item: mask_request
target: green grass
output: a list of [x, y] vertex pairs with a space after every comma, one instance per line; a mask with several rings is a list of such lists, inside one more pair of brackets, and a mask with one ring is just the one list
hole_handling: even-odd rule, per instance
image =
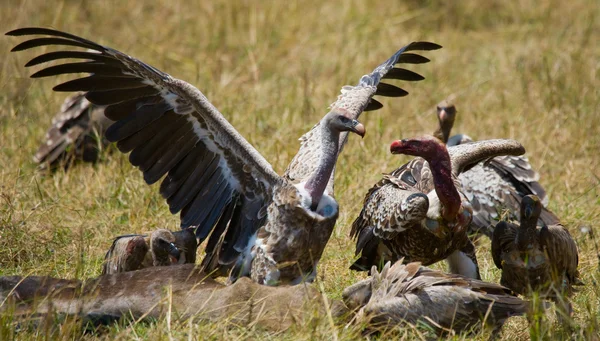
[[[428, 40], [444, 45], [444, 49], [426, 54], [433, 62], [411, 68], [427, 77], [423, 82], [401, 84], [411, 93], [407, 98], [383, 99], [384, 109], [361, 116], [368, 133], [363, 141], [352, 135], [337, 166], [336, 195], [340, 203], [340, 218], [319, 267], [319, 276], [330, 298], [339, 298], [344, 287], [364, 276], [348, 270], [355, 248], [348, 236], [350, 225], [360, 209], [364, 192], [385, 173], [407, 161], [387, 152], [391, 140], [432, 132], [436, 123], [434, 104], [454, 93], [459, 114], [455, 132], [464, 132], [475, 138], [513, 138], [521, 141], [550, 196], [550, 208], [563, 220], [580, 247], [580, 272], [586, 285], [574, 297], [576, 338], [598, 337], [600, 302], [597, 253], [589, 234], [582, 234], [579, 227], [595, 228], [600, 214], [600, 44], [600, 6], [593, 0], [558, 1], [554, 0], [508, 2], [386, 1], [381, 3], [316, 1], [157, 1], [151, 2], [99, 1], [7, 1], [0, 2], [0, 33], [23, 26], [49, 26], [77, 34], [121, 50], [197, 86], [225, 116], [281, 173], [298, 149], [297, 138], [319, 120], [344, 84], [352, 84], [410, 40]], [[155, 186], [149, 187], [123, 154], [115, 153], [101, 164], [81, 166], [46, 177], [37, 173], [31, 158], [65, 95], [49, 91], [58, 80], [31, 80], [23, 64], [40, 51], [12, 54], [7, 51], [20, 40], [2, 36], [0, 46], [0, 275], [49, 275], [68, 278], [87, 278], [99, 275], [102, 259], [114, 236], [158, 228], [178, 229], [178, 216], [171, 216]], [[302, 326], [275, 336], [256, 329], [226, 328], [222, 324], [175, 322], [167, 328], [167, 321], [109, 328], [107, 334], [84, 336], [92, 340], [108, 338], [164, 340], [171, 339], [347, 339], [359, 336], [353, 329]], [[0, 335], [17, 339], [62, 340], [79, 339], [81, 330], [65, 327], [47, 331], [31, 330], [14, 334], [8, 316], [0, 318]], [[539, 327], [531, 329], [532, 338], [567, 338], [550, 312]], [[492, 263], [487, 240], [477, 250], [484, 280], [498, 281], [500, 273]], [[501, 339], [521, 339], [531, 335], [525, 318], [515, 318], [505, 326]], [[419, 336], [409, 329], [398, 331], [398, 337], [411, 338]]]

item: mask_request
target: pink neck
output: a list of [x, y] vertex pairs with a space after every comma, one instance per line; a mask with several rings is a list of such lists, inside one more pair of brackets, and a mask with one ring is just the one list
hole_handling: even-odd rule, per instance
[[434, 182], [435, 190], [442, 206], [442, 215], [443, 219], [450, 222], [455, 221], [461, 205], [461, 198], [454, 184], [452, 177], [451, 162], [448, 154], [445, 150], [439, 153], [431, 160], [426, 160], [429, 162]]

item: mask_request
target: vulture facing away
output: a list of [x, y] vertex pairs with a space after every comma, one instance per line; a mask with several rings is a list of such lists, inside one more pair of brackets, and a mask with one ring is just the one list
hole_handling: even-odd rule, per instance
[[[534, 195], [527, 195], [521, 200], [520, 215], [520, 226], [503, 221], [497, 224], [492, 237], [492, 254], [495, 265], [502, 270], [501, 284], [506, 286], [520, 294], [528, 294], [531, 290], [539, 291], [542, 297], [546, 297], [562, 304], [562, 293], [572, 294], [572, 284], [580, 284], [578, 276], [578, 250], [576, 244], [567, 230], [561, 224], [539, 227], [537, 223], [543, 207], [540, 199]], [[570, 303], [566, 305], [567, 313], [571, 313]]]
[[[542, 201], [545, 207], [549, 201], [544, 189], [538, 181], [540, 177], [530, 164], [526, 156], [505, 155], [496, 157], [473, 166], [470, 170], [463, 172], [459, 176], [465, 194], [471, 202], [473, 209], [473, 220], [470, 227], [471, 233], [482, 233], [490, 237], [503, 209], [508, 209], [509, 219], [514, 220], [518, 219], [521, 199], [528, 194], [537, 195]], [[456, 117], [456, 106], [446, 99], [437, 105], [437, 112], [439, 127], [435, 135], [450, 146], [474, 142], [469, 136], [461, 134], [450, 137], [450, 133]], [[544, 207], [541, 214], [538, 224], [543, 225], [551, 225], [560, 223], [558, 217]]]
[[114, 273], [132, 271], [154, 266], [166, 266], [176, 264], [195, 263], [197, 244], [193, 229], [186, 229], [174, 232], [163, 229], [159, 229], [152, 232], [149, 236], [136, 234], [120, 236], [114, 239], [110, 249], [106, 254], [102, 274], [110, 274]]
[[[56, 30], [41, 28], [22, 28], [6, 33], [11, 36], [44, 35], [18, 44], [12, 51], [20, 51], [40, 46], [55, 45], [79, 47], [93, 52], [70, 50], [44, 53], [28, 62], [26, 67], [56, 60], [63, 60], [63, 64], [54, 65], [37, 72], [31, 77], [41, 77], [75, 73], [89, 73], [88, 77], [78, 78], [56, 86], [55, 91], [86, 91], [86, 98], [93, 104], [106, 106], [105, 115], [116, 122], [104, 134], [109, 141], [116, 142], [119, 150], [129, 154], [129, 161], [142, 170], [146, 183], [151, 184], [163, 179], [159, 190], [173, 214], [180, 212], [181, 228], [194, 227], [200, 243], [207, 239], [206, 255], [202, 262], [205, 272], [220, 274], [229, 272], [232, 280], [240, 276], [249, 276], [260, 284], [293, 283], [311, 279], [338, 216], [338, 206], [332, 195], [334, 165], [350, 131], [363, 136], [365, 128], [356, 120], [362, 111], [378, 109], [383, 105], [371, 97], [378, 95], [394, 97], [405, 96], [407, 92], [395, 86], [380, 82], [384, 78], [414, 81], [424, 78], [411, 71], [393, 67], [398, 63], [426, 63], [428, 59], [408, 51], [439, 49], [439, 45], [426, 42], [415, 42], [404, 47], [369, 74], [362, 77], [356, 86], [345, 86], [330, 111], [313, 129], [303, 136], [300, 149], [283, 177], [277, 175], [262, 155], [247, 142], [198, 89], [128, 55], [77, 36]], [[63, 59], [78, 59], [83, 61], [65, 63]]]
[[90, 103], [85, 97], [85, 93], [80, 92], [66, 98], [59, 111], [52, 120], [52, 125], [47, 132], [44, 140], [33, 157], [34, 162], [40, 164], [40, 169], [53, 169], [62, 163], [66, 168], [78, 159], [86, 162], [96, 162], [102, 149], [106, 148], [109, 143], [103, 136], [107, 128], [114, 122], [104, 115], [104, 106], [98, 106]]
[[373, 265], [382, 267], [388, 261], [395, 262], [402, 258], [407, 262], [420, 262], [427, 266], [444, 259], [448, 262], [451, 272], [478, 279], [480, 278], [474, 246], [467, 236], [467, 230], [472, 218], [472, 207], [463, 192], [457, 177], [464, 169], [489, 157], [508, 154], [516, 155], [523, 154], [525, 150], [518, 142], [511, 140], [490, 140], [446, 148], [445, 144], [437, 138], [428, 136], [416, 139], [394, 141], [390, 147], [392, 154], [402, 154], [419, 156], [387, 175], [366, 193], [363, 209], [352, 225], [351, 236], [357, 239], [356, 252], [361, 257], [350, 267], [355, 270], [368, 271]]
[[391, 267], [389, 261], [379, 273], [375, 265], [371, 271], [371, 277], [346, 288], [343, 293], [343, 299], [348, 308], [357, 312], [354, 323], [365, 327], [367, 333], [389, 329], [409, 323], [415, 325], [420, 322], [429, 325], [440, 334], [450, 329], [456, 332], [473, 332], [479, 330], [482, 323], [492, 328], [494, 333], [498, 333], [507, 318], [527, 313], [528, 303], [519, 298], [507, 288], [499, 285], [422, 267], [418, 262], [405, 264], [400, 260]]

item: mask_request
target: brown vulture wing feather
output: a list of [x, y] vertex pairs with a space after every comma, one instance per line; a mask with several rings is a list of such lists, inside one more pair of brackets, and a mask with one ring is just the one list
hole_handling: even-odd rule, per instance
[[[124, 152], [131, 151], [130, 161], [142, 170], [147, 183], [151, 184], [164, 177], [160, 192], [166, 199], [172, 213], [180, 212], [182, 228], [197, 227], [196, 233], [201, 241], [207, 237], [229, 206], [234, 205], [239, 218], [224, 231], [226, 243], [217, 243], [214, 250], [206, 251], [224, 254], [241, 252], [264, 220], [272, 189], [281, 180], [269, 164], [226, 120], [198, 89], [155, 68], [118, 51], [61, 31], [41, 28], [22, 28], [6, 33], [12, 36], [41, 35], [45, 37], [30, 39], [16, 46], [13, 52], [46, 45], [74, 46], [91, 50], [95, 52], [71, 51], [50, 52], [34, 58], [28, 65], [69, 58], [84, 59], [82, 63], [68, 63], [49, 67], [39, 72], [37, 76], [44, 76], [88, 72], [90, 76], [68, 81], [55, 87], [55, 91], [87, 91], [86, 98], [96, 105], [107, 105], [106, 116], [116, 122], [106, 131], [106, 137]], [[146, 143], [151, 136], [152, 142]]]

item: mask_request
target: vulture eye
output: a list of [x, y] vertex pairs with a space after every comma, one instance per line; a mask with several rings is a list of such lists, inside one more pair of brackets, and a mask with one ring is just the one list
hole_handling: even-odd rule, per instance
[[340, 118], [341, 122], [345, 124], [351, 121], [350, 120], [350, 119], [344, 116], [340, 116]]

